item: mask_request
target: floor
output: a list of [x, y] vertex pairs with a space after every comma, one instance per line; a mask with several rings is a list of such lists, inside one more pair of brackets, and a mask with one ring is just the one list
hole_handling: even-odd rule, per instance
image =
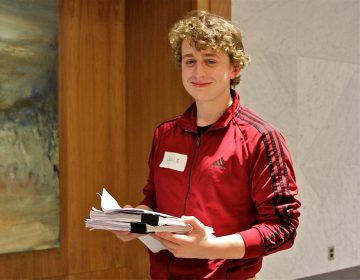
[[329, 273], [322, 274], [314, 276], [297, 279], [300, 280], [360, 280], [360, 266], [356, 266], [356, 267], [346, 269], [333, 272]]

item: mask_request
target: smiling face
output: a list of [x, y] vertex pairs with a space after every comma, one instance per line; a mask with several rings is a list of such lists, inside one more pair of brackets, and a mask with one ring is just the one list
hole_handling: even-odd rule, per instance
[[235, 78], [239, 72], [239, 68], [234, 69], [230, 62], [230, 59], [227, 54], [221, 52], [217, 52], [209, 48], [204, 50], [198, 50], [190, 45], [189, 40], [184, 40], [182, 44], [182, 60], [181, 64], [182, 72], [182, 81], [185, 88], [190, 95], [194, 98], [196, 102], [228, 102], [230, 95], [230, 80]]

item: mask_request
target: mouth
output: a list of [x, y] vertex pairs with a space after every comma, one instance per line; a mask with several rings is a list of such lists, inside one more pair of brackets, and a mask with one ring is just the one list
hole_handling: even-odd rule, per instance
[[191, 82], [191, 83], [194, 87], [201, 88], [205, 87], [211, 84], [211, 82]]

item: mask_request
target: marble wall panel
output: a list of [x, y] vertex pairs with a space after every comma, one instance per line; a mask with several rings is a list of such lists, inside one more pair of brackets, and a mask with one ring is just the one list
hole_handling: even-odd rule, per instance
[[354, 63], [358, 63], [359, 36], [358, 13], [358, 0], [296, 0], [297, 6], [297, 50], [299, 55], [308, 57], [321, 58], [328, 60], [333, 60]]
[[[294, 279], [360, 265], [360, 248], [357, 234], [360, 228], [360, 202], [360, 75], [359, 71], [360, 51], [360, 0], [255, 0], [232, 0], [233, 20], [245, 34], [244, 44], [253, 61], [244, 72], [239, 89], [243, 103], [254, 109], [261, 115], [283, 131], [287, 140], [295, 162], [295, 170], [300, 191], [299, 197], [302, 202], [300, 225], [296, 242], [292, 249], [266, 257], [262, 271], [257, 275], [261, 279]], [[335, 260], [327, 261], [327, 250], [330, 245], [335, 246]]]
[[[357, 181], [357, 187], [354, 196], [357, 201], [360, 201], [360, 177], [359, 172], [360, 174], [360, 167], [359, 165], [357, 171], [358, 176]], [[357, 218], [355, 223], [357, 227], [357, 230], [360, 231], [360, 215], [356, 215], [356, 219]], [[360, 90], [360, 60], [359, 58], [358, 73], [358, 86]], [[360, 262], [360, 245], [359, 246], [355, 246], [357, 247], [357, 255], [356, 259]], [[360, 147], [360, 122], [358, 122], [358, 126], [359, 131], [358, 138], [357, 137], [358, 142], [357, 146]], [[358, 115], [358, 121], [360, 120], [360, 98], [358, 98], [358, 111], [357, 109]], [[357, 206], [356, 213], [360, 213], [360, 203], [358, 203]], [[359, 1], [359, 26], [360, 24], [360, 0]], [[358, 154], [358, 160], [360, 166], [360, 150]], [[359, 37], [359, 42], [360, 40], [360, 35]], [[359, 239], [359, 237], [358, 236], [358, 241]], [[360, 243], [360, 241], [359, 241], [359, 245]]]
[[233, 15], [232, 18], [236, 24], [240, 27], [248, 46], [251, 46], [252, 49], [272, 52], [276, 52], [291, 55], [296, 54], [296, 1], [282, 0], [233, 0], [232, 5], [237, 8], [232, 10]]
[[252, 61], [244, 71], [241, 82], [237, 89], [240, 94], [242, 104], [256, 111], [259, 115], [281, 131], [284, 135], [290, 150], [295, 153], [297, 134], [296, 87], [297, 80], [296, 75], [296, 67], [297, 62], [295, 56], [286, 55], [268, 52], [256, 51], [252, 49], [248, 49], [248, 53], [252, 57]]
[[305, 58], [298, 58], [298, 122], [298, 156], [301, 166], [311, 163], [330, 162], [339, 162], [353, 165], [359, 164], [358, 159], [355, 155], [359, 150], [357, 143], [358, 128], [357, 101], [359, 97], [358, 86], [358, 66], [354, 64], [349, 64], [330, 61]]
[[[356, 246], [357, 234], [356, 226], [352, 223], [357, 206], [357, 202], [353, 198], [350, 189], [347, 190], [349, 181], [354, 181], [358, 180], [358, 174], [354, 171], [358, 168], [357, 166], [348, 168], [334, 183], [331, 176], [325, 180], [323, 176], [338, 170], [336, 167], [329, 168], [325, 173], [323, 166], [312, 167], [310, 174], [304, 175], [310, 171], [296, 167], [298, 183], [304, 189], [299, 197], [302, 202], [302, 214], [296, 242], [294, 247], [288, 250], [271, 255], [264, 258], [263, 268], [257, 276], [263, 280], [283, 280], [296, 279], [359, 265], [356, 256], [358, 253], [358, 246]], [[335, 260], [329, 262], [327, 258], [327, 253], [328, 246], [335, 246]], [[324, 191], [324, 193], [319, 195], [319, 190], [324, 183], [328, 183], [332, 187], [336, 182], [337, 188], [331, 187], [329, 191]], [[336, 193], [340, 189], [346, 190], [343, 192]]]

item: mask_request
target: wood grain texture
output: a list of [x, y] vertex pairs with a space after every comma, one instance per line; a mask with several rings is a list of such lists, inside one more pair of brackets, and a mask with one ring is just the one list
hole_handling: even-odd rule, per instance
[[114, 280], [123, 279], [129, 279], [127, 280], [133, 279], [137, 279], [130, 270], [129, 270], [125, 268], [117, 268], [113, 269], [104, 270], [96, 271], [91, 271], [83, 273], [69, 275], [69, 280], [75, 280], [94, 279]]
[[[60, 148], [60, 185], [61, 221], [60, 248], [56, 249], [0, 255], [0, 279], [18, 279], [61, 278], [68, 279], [70, 275], [79, 275], [84, 273], [90, 277], [102, 278], [101, 273], [108, 275], [109, 268], [113, 276], [125, 268], [125, 246], [109, 233], [101, 232], [90, 232], [83, 226], [92, 205], [99, 206], [99, 197], [95, 194], [105, 185], [115, 196], [125, 192], [125, 139], [124, 135], [125, 125], [125, 59], [124, 18], [125, 0], [93, 0], [87, 1], [59, 0], [59, 104]], [[88, 271], [100, 271], [93, 274]]]
[[[192, 1], [155, 0], [157, 1], [135, 0], [137, 1], [126, 1], [126, 105], [127, 127], [126, 131], [127, 141], [127, 185], [129, 202], [136, 206], [142, 198], [142, 190], [148, 175], [148, 168], [147, 164], [151, 146], [154, 128], [165, 120], [183, 112], [192, 100], [183, 88], [181, 80], [181, 73], [171, 59], [171, 53], [168, 41], [168, 32], [174, 23], [192, 9]], [[137, 241], [131, 243], [131, 249], [128, 257], [131, 261], [130, 267], [134, 269], [140, 279], [146, 279], [148, 272], [148, 256], [145, 246]]]
[[60, 9], [61, 18], [60, 43], [61, 48], [60, 67], [60, 92], [63, 108], [62, 124], [65, 128], [62, 136], [66, 156], [62, 159], [64, 176], [62, 179], [66, 185], [66, 205], [67, 217], [65, 224], [67, 231], [67, 247], [68, 267], [68, 273], [72, 274], [86, 271], [103, 270], [125, 264], [125, 253], [124, 246], [110, 233], [98, 231], [90, 232], [84, 227], [84, 221], [88, 216], [91, 205], [99, 206], [99, 197], [95, 194], [105, 187], [116, 196], [125, 193], [124, 161], [125, 141], [124, 135], [125, 123], [125, 96], [124, 92], [125, 88], [124, 8], [125, 2], [120, 0], [103, 1], [99, 0], [83, 1], [75, 1], [63, 0]]
[[192, 3], [192, 7], [193, 9], [202, 10], [206, 10], [221, 16], [227, 19], [231, 19], [231, 0], [193, 0]]
[[210, 11], [210, 0], [193, 0], [192, 3], [192, 8], [196, 10], [205, 10]]
[[137, 279], [129, 268], [114, 268], [112, 269], [94, 271], [90, 271], [73, 274], [63, 275], [52, 277], [46, 277], [41, 279], [46, 280], [80, 280], [89, 279], [104, 280], [102, 279], [111, 280], [125, 279], [128, 280]]
[[231, 19], [231, 0], [209, 0], [210, 4], [210, 11], [223, 17], [229, 20]]
[[157, 0], [157, 1], [138, 0], [126, 2], [126, 89], [127, 159], [127, 181], [129, 202], [136, 205], [142, 197], [141, 191], [147, 177], [147, 161], [150, 151], [152, 137], [155, 127], [165, 120], [182, 113], [191, 102], [191, 97], [187, 94], [182, 85], [180, 69], [176, 67], [172, 60], [168, 39], [168, 33], [172, 25], [192, 8], [192, 1]]
[[[88, 217], [90, 206], [99, 206], [99, 197], [95, 194], [105, 187], [119, 200], [120, 204], [128, 203], [137, 204], [142, 198], [142, 188], [145, 184], [148, 172], [147, 162], [150, 150], [153, 131], [158, 124], [167, 119], [183, 112], [192, 101], [183, 88], [181, 81], [181, 73], [172, 62], [167, 36], [169, 29], [175, 22], [198, 4], [196, 0], [59, 0], [59, 96], [60, 152], [61, 244], [59, 249], [0, 255], [0, 279], [148, 279], [148, 256], [145, 246], [138, 241], [123, 244], [109, 233], [98, 231], [90, 232], [84, 228], [84, 220]], [[224, 9], [210, 1], [201, 1], [212, 9]]]

